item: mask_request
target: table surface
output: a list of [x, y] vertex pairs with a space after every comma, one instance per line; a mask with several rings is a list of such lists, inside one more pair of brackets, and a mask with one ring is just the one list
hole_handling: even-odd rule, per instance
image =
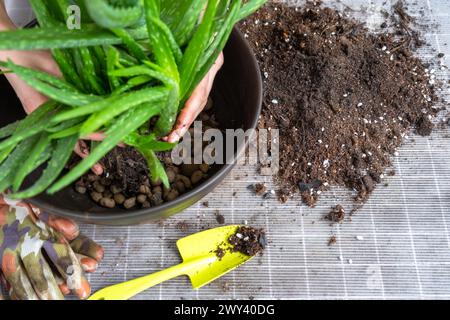
[[[351, 192], [341, 188], [333, 188], [323, 194], [316, 208], [312, 209], [300, 204], [300, 199], [296, 198], [283, 205], [274, 199], [264, 200], [253, 195], [246, 186], [261, 181], [274, 188], [270, 177], [259, 176], [254, 167], [244, 166], [236, 167], [223, 183], [203, 200], [209, 202], [209, 207], [197, 204], [174, 217], [163, 222], [141, 226], [113, 227], [82, 225], [82, 231], [105, 246], [106, 256], [97, 273], [89, 276], [94, 290], [160, 270], [181, 262], [175, 244], [177, 239], [205, 228], [219, 226], [215, 217], [216, 211], [224, 216], [227, 224], [247, 222], [253, 226], [266, 228], [270, 245], [263, 255], [200, 290], [192, 290], [188, 279], [181, 277], [153, 288], [139, 295], [135, 299], [323, 299], [450, 299], [450, 149], [449, 130], [438, 129], [428, 139], [411, 134], [392, 162], [397, 175], [384, 179], [388, 186], [380, 185], [368, 201], [351, 222], [332, 226], [323, 218], [333, 205], [342, 204], [347, 208], [351, 207]], [[418, 53], [426, 59], [435, 59], [437, 52], [445, 53], [444, 63], [450, 58], [450, 8], [447, 0], [407, 1], [410, 13], [422, 23], [439, 25], [432, 31], [427, 32], [425, 39], [433, 46], [423, 48]], [[377, 29], [383, 20], [380, 9], [390, 10], [392, 2], [383, 0], [343, 0], [324, 2], [337, 8], [347, 5], [356, 11], [351, 14], [368, 23], [369, 28]], [[20, 24], [26, 23], [32, 16], [24, 0], [7, 1], [10, 12]], [[436, 69], [437, 78], [448, 79], [449, 71]], [[338, 242], [333, 246], [326, 245], [333, 234]], [[305, 1], [284, 1], [301, 5]]]

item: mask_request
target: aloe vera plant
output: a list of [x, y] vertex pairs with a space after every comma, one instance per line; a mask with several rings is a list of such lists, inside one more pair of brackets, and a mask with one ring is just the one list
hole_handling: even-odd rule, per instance
[[[50, 49], [65, 79], [59, 79], [45, 73], [17, 65], [10, 61], [0, 62], [2, 68], [19, 76], [30, 85], [51, 99], [23, 120], [0, 129], [0, 191], [10, 187], [14, 192], [11, 197], [32, 197], [46, 190], [52, 194], [73, 183], [120, 142], [130, 145], [143, 154], [147, 160], [152, 179], [159, 179], [168, 186], [168, 180], [163, 167], [157, 156], [157, 152], [169, 150], [175, 146], [159, 139], [171, 131], [179, 111], [194, 89], [212, 66], [223, 49], [236, 23], [251, 14], [264, 4], [265, 0], [39, 0], [29, 0], [39, 22], [38, 28], [0, 32], [0, 50], [11, 49], [19, 50]], [[96, 144], [90, 155], [60, 178], [65, 165], [68, 161], [76, 141], [96, 131], [104, 131], [106, 139]], [[74, 4], [80, 7], [83, 16], [81, 30], [70, 30], [66, 28], [67, 7]], [[40, 178], [26, 190], [19, 191], [26, 176], [43, 163], [48, 163]], [[157, 118], [156, 125], [148, 127], [151, 118]], [[144, 124], [149, 128], [145, 134], [140, 130]]]

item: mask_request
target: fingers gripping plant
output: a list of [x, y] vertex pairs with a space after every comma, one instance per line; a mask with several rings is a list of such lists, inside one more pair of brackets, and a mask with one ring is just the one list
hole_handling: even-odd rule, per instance
[[[21, 50], [50, 49], [63, 74], [63, 80], [45, 73], [17, 65], [10, 61], [0, 62], [0, 66], [8, 72], [15, 73], [31, 86], [51, 99], [23, 120], [0, 129], [0, 190], [10, 188], [14, 191], [13, 198], [25, 198], [32, 197], [46, 190], [52, 194], [73, 183], [119, 143], [123, 142], [139, 150], [147, 159], [152, 179], [168, 184], [167, 176], [155, 153], [172, 149], [174, 145], [159, 140], [172, 129], [181, 107], [214, 63], [225, 45], [235, 24], [258, 9], [266, 0], [68, 0], [29, 0], [39, 22], [39, 28], [0, 32], [0, 50], [11, 49]], [[77, 140], [97, 131], [104, 131], [106, 138], [92, 150], [89, 156], [63, 176], [59, 177], [70, 157]], [[74, 4], [79, 6], [82, 16], [81, 30], [70, 30], [65, 26], [69, 15], [67, 8]], [[45, 163], [46, 167], [39, 179], [28, 189], [19, 191], [25, 179], [33, 170]], [[156, 117], [156, 124], [150, 128], [148, 121]]]

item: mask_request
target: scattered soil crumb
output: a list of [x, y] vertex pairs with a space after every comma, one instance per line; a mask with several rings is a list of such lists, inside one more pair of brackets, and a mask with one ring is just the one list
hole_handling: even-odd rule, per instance
[[222, 284], [221, 287], [222, 291], [225, 292], [229, 292], [231, 288], [230, 284], [227, 282], [226, 282]]
[[203, 203], [202, 201], [202, 205], [205, 207], [209, 207], [209, 202], [208, 201], [204, 201]]
[[315, 207], [315, 206], [317, 202], [318, 198], [317, 194], [313, 193], [309, 191], [305, 191], [301, 193], [301, 197], [303, 202], [304, 203], [310, 207]]
[[334, 235], [330, 237], [328, 242], [328, 246], [331, 246], [336, 244], [337, 242], [337, 240], [336, 235], [335, 237]]
[[235, 234], [228, 239], [228, 242], [231, 244], [232, 248], [231, 250], [235, 252], [239, 252], [249, 256], [254, 256], [259, 253], [263, 251], [267, 245], [267, 241], [265, 233], [262, 229], [258, 229], [247, 226], [242, 226], [238, 228]]
[[189, 229], [189, 224], [185, 221], [181, 221], [177, 223], [175, 227], [177, 227], [175, 228], [181, 231], [188, 231]]
[[289, 196], [282, 192], [278, 192], [278, 200], [280, 203], [284, 203], [283, 204], [287, 202], [289, 198]]
[[418, 134], [423, 136], [427, 136], [431, 134], [434, 127], [433, 123], [432, 123], [428, 117], [424, 116], [418, 121], [416, 130]]
[[262, 183], [257, 183], [252, 186], [253, 190], [257, 196], [263, 196], [267, 191], [267, 187]]
[[225, 217], [221, 214], [220, 213], [218, 210], [216, 210], [215, 215], [217, 223], [221, 224], [225, 224]]
[[124, 243], [124, 239], [120, 237], [118, 237], [114, 239], [114, 243], [119, 246], [123, 245]]
[[387, 173], [388, 176], [395, 176], [396, 174], [395, 170], [389, 170]]
[[329, 213], [327, 217], [330, 220], [334, 222], [339, 223], [343, 222], [345, 217], [345, 211], [342, 205], [336, 205]]
[[218, 257], [219, 261], [221, 261], [223, 257], [224, 257], [226, 252], [225, 249], [221, 248], [223, 247], [218, 247], [215, 251], [216, 256]]

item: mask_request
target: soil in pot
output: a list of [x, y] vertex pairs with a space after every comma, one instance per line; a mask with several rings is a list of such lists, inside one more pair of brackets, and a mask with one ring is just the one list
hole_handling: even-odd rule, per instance
[[[108, 208], [120, 207], [126, 209], [147, 208], [157, 206], [173, 200], [192, 189], [210, 176], [215, 169], [206, 164], [186, 164], [176, 165], [172, 163], [170, 152], [162, 152], [157, 154], [165, 168], [170, 184], [170, 188], [164, 187], [160, 181], [152, 181], [146, 159], [132, 147], [116, 147], [102, 159], [101, 163], [104, 169], [103, 176], [98, 176], [92, 173], [88, 173], [75, 183], [74, 187], [77, 192], [84, 194], [92, 200], [102, 206]], [[206, 108], [199, 116], [197, 120], [202, 121], [202, 131], [212, 128], [219, 128], [219, 124], [215, 118], [214, 109], [211, 98]]]
[[316, 1], [299, 8], [278, 4], [269, 4], [239, 26], [242, 30], [254, 49], [262, 70], [264, 86], [263, 114], [259, 124], [259, 128], [278, 128], [280, 132], [280, 170], [277, 177], [280, 199], [285, 202], [292, 193], [300, 193], [304, 202], [310, 206], [314, 206], [321, 191], [332, 185], [346, 186], [357, 191], [357, 202], [365, 201], [381, 179], [384, 171], [391, 163], [391, 157], [402, 143], [406, 134], [412, 127], [420, 135], [429, 135], [434, 127], [430, 120], [438, 111], [433, 107], [436, 101], [435, 88], [438, 84], [433, 75], [420, 60], [413, 55], [413, 48], [424, 44], [419, 40], [419, 34], [409, 29], [414, 19], [409, 17], [400, 2], [395, 8], [396, 17], [389, 17], [380, 28], [395, 27], [393, 32], [374, 33], [365, 28], [363, 23], [346, 17], [342, 12], [323, 7]]

